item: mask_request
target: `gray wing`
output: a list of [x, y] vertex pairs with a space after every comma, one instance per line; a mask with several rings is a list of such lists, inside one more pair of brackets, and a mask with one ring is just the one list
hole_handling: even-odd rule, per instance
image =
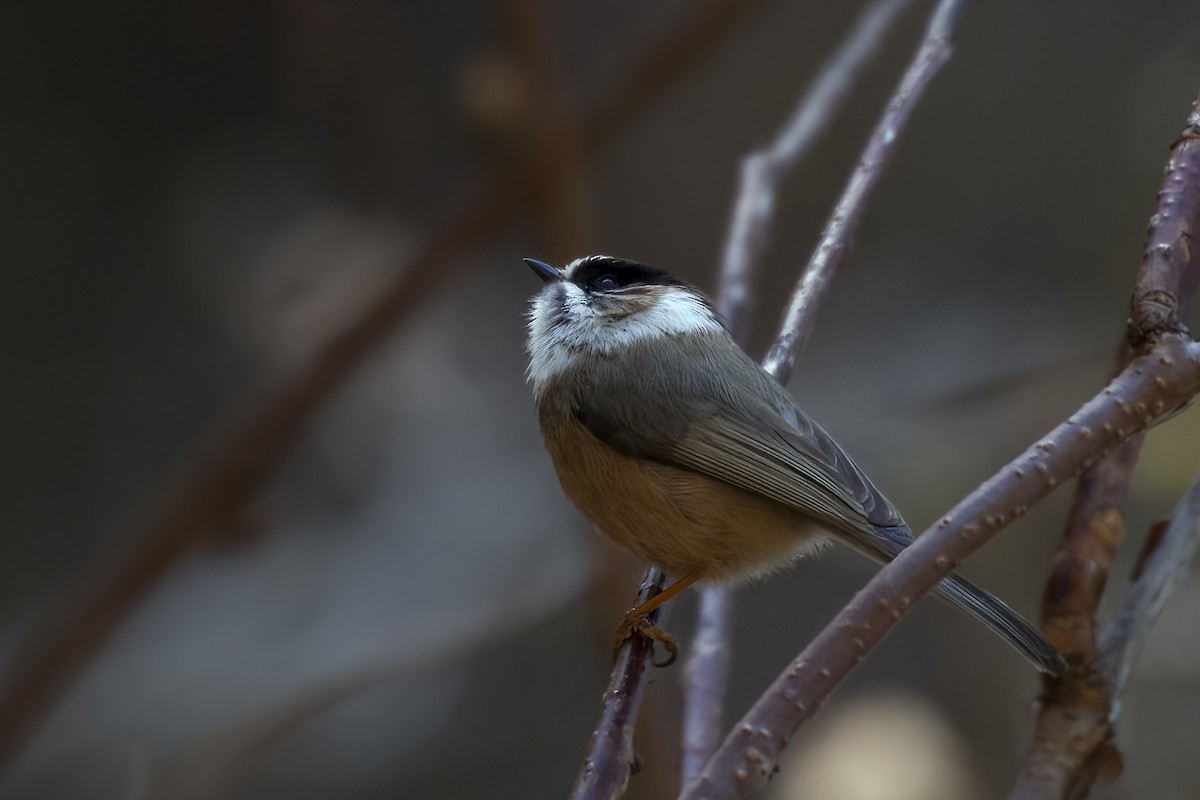
[[882, 556], [877, 543], [860, 534], [904, 524], [898, 512], [827, 433], [799, 409], [782, 387], [727, 339], [699, 336], [657, 339], [653, 349], [635, 345], [618, 363], [596, 364], [582, 394], [576, 398], [576, 416], [596, 436], [616, 450], [700, 473], [770, 498], [804, 513], [831, 529], [845, 532], [876, 557]]

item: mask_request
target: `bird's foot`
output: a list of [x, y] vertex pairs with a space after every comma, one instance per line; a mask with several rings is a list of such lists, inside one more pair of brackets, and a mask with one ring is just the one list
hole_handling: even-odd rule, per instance
[[661, 668], [669, 666], [674, 663], [677, 658], [679, 649], [678, 639], [655, 625], [644, 615], [628, 617], [617, 630], [614, 639], [614, 658], [624, 642], [632, 636], [640, 636], [648, 640], [662, 644], [667, 653], [664, 661], [653, 661], [654, 665]]

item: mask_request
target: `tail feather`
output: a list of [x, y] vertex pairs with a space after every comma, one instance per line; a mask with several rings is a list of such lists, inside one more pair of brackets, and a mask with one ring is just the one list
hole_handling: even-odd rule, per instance
[[943, 579], [934, 590], [936, 595], [949, 602], [981, 622], [1009, 643], [1034, 666], [1044, 673], [1060, 674], [1066, 666], [1062, 656], [1040, 631], [996, 597], [972, 584], [957, 574], [953, 574]]
[[[942, 580], [933, 590], [936, 596], [962, 610], [982, 623], [1007, 642], [1038, 670], [1050, 674], [1060, 674], [1066, 667], [1063, 657], [1039, 630], [1000, 600], [957, 574], [951, 574]], [[852, 544], [858, 549], [876, 560], [889, 561], [913, 541], [911, 531], [906, 526], [882, 527], [874, 528], [871, 535], [857, 529], [852, 534]]]

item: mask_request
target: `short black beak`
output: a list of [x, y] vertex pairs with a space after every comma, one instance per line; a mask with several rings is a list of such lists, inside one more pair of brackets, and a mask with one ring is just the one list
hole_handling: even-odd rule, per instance
[[560, 281], [564, 279], [562, 272], [558, 269], [550, 265], [538, 260], [530, 258], [525, 258], [524, 261], [533, 271], [537, 275], [545, 282]]

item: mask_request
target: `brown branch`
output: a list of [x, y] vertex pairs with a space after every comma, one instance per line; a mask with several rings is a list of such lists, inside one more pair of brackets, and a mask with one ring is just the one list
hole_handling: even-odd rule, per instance
[[1053, 800], [1085, 797], [1098, 779], [1112, 780], [1119, 774], [1122, 761], [1111, 740], [1119, 709], [1118, 699], [1124, 690], [1133, 662], [1174, 587], [1186, 572], [1200, 539], [1200, 481], [1198, 477], [1180, 503], [1164, 533], [1152, 544], [1152, 549], [1140, 565], [1138, 578], [1117, 614], [1100, 632], [1094, 652], [1089, 654], [1089, 659], [1050, 688], [1039, 716], [1030, 755], [1011, 797], [1020, 800]]
[[1180, 318], [1181, 308], [1185, 308], [1194, 294], [1200, 275], [1200, 255], [1192, 252], [1193, 234], [1200, 222], [1200, 96], [1194, 102], [1184, 128], [1172, 149], [1158, 197], [1157, 209], [1149, 226], [1146, 249], [1131, 306], [1129, 337], [1132, 346], [1137, 347], [1164, 332], [1184, 331]]
[[667, 92], [676, 86], [764, 4], [764, 0], [700, 0], [691, 6], [687, 16], [676, 22], [653, 46], [646, 48], [606, 93], [589, 109], [581, 113], [579, 126], [586, 151], [594, 152], [602, 148], [649, 110]]
[[410, 640], [359, 663], [354, 663], [311, 680], [287, 696], [246, 711], [231, 724], [190, 741], [180, 749], [156, 761], [156, 766], [144, 792], [125, 795], [143, 800], [205, 800], [226, 795], [304, 725], [352, 699], [377, 688], [416, 675], [433, 675], [471, 657], [480, 657], [517, 634], [524, 633], [562, 612], [563, 605], [543, 604], [534, 609], [536, 616], [515, 618], [502, 610], [477, 626], [472, 636], [441, 641], [414, 653]]
[[867, 653], [921, 596], [1009, 523], [1120, 442], [1148, 426], [1200, 392], [1200, 345], [1173, 334], [1163, 339], [1074, 414], [980, 486], [886, 566], [839, 613], [762, 696], [729, 735], [701, 775], [682, 796], [686, 798], [746, 798], [766, 784], [791, 736]]
[[540, 219], [541, 236], [549, 257], [557, 261], [568, 260], [585, 251], [591, 228], [582, 185], [583, 159], [578, 129], [557, 76], [559, 72], [553, 50], [553, 37], [543, 3], [538, 0], [507, 0], [504, 15], [512, 52], [527, 90], [528, 100], [520, 110], [520, 162], [527, 164], [536, 215]]
[[424, 303], [449, 275], [445, 265], [497, 233], [509, 220], [514, 210], [505, 203], [497, 182], [480, 188], [441, 230], [429, 239], [398, 280], [361, 319], [322, 348], [304, 370], [261, 403], [257, 411], [225, 438], [224, 444], [204, 461], [185, 487], [115, 565], [74, 604], [74, 612], [38, 648], [19, 661], [7, 676], [0, 697], [0, 762], [10, 758], [18, 744], [38, 724], [73, 679], [140, 603], [189, 553], [237, 523], [292, 450], [315, 412], [385, 335]]
[[[311, 362], [260, 404], [197, 469], [160, 515], [71, 606], [64, 620], [13, 665], [0, 688], [0, 763], [6, 762], [80, 672], [152, 590], [191, 552], [238, 521], [288, 456], [314, 414], [371, 351], [395, 331], [426, 299], [460, 272], [466, 254], [495, 239], [526, 211], [529, 193], [519, 165], [509, 165], [482, 179], [453, 215], [431, 235], [395, 282], [365, 314], [315, 355]], [[594, 159], [641, 114], [728, 37], [759, 3], [742, 0], [710, 0], [654, 42], [594, 108], [584, 113], [583, 156]], [[664, 70], [650, 81], [643, 71], [650, 65]]]
[[[1095, 616], [1117, 548], [1124, 536], [1123, 513], [1143, 437], [1132, 437], [1080, 477], [1063, 542], [1058, 551], [1043, 597], [1043, 629], [1072, 665], [1071, 671], [1048, 684], [1038, 718], [1031, 751], [1012, 796], [1016, 798], [1070, 798], [1087, 790], [1105, 761], [1115, 715], [1115, 702], [1121, 688], [1108, 664], [1113, 656], [1098, 652]], [[1198, 97], [1169, 159], [1148, 233], [1127, 329], [1128, 339], [1118, 357], [1117, 369], [1128, 363], [1131, 353], [1151, 347], [1157, 339], [1183, 331], [1179, 314], [1192, 302], [1200, 269], [1200, 256], [1191, 252], [1192, 233], [1200, 223], [1200, 101]]]
[[[716, 305], [735, 339], [741, 343], [749, 326], [752, 276], [765, 249], [779, 184], [806, 156], [848, 98], [850, 91], [866, 62], [876, 52], [885, 32], [910, 0], [876, 0], [861, 13], [855, 25], [826, 64], [771, 144], [748, 155], [742, 162], [740, 180], [718, 280]], [[685, 786], [697, 776], [720, 742], [721, 718], [730, 660], [732, 593], [727, 587], [713, 586], [700, 589], [697, 628], [683, 678], [683, 700], [681, 786]]]
[[[612, 137], [614, 128], [627, 123], [646, 109], [650, 103], [676, 82], [708, 52], [723, 40], [761, 4], [761, 0], [706, 0], [633, 66], [591, 113], [581, 114], [580, 134], [587, 152]], [[630, 637], [619, 649], [597, 727], [591, 741], [572, 796], [577, 799], [618, 797], [623, 793], [630, 771], [632, 737], [648, 661], [652, 658], [652, 650], [640, 644], [642, 637]], [[648, 595], [639, 594], [638, 603], [662, 589], [664, 576], [656, 569], [650, 567], [643, 579], [643, 587], [650, 585], [657, 587]]]
[[828, 290], [834, 275], [846, 258], [868, 198], [893, 152], [899, 133], [904, 127], [929, 83], [952, 54], [951, 38], [954, 24], [962, 5], [961, 0], [942, 0], [934, 12], [919, 50], [907, 69], [899, 86], [892, 96], [823, 232], [821, 239], [795, 289], [778, 338], [764, 360], [764, 367], [786, 384], [800, 349], [807, 340], [815, 324], [816, 312]]
[[[1054, 557], [1042, 599], [1042, 628], [1050, 640], [1070, 663], [1079, 664], [1092, 653], [1095, 643], [1095, 614], [1118, 548], [1124, 535], [1123, 509], [1127, 499], [1131, 480], [1145, 436], [1140, 434], [1128, 439], [1080, 475], [1066, 527], [1064, 539]], [[1114, 375], [1128, 366], [1133, 350], [1124, 343], [1117, 358]]]
[[[609, 800], [622, 796], [630, 776], [636, 769], [636, 757], [633, 751], [633, 733], [636, 723], [646, 676], [653, 654], [653, 640], [640, 636], [630, 636], [619, 649], [604, 697], [600, 719], [589, 743], [583, 764], [570, 796], [572, 800]], [[640, 603], [664, 590], [665, 577], [660, 570], [651, 567], [645, 574], [635, 602]], [[657, 625], [659, 621], [659, 609], [648, 616], [651, 623]]]

